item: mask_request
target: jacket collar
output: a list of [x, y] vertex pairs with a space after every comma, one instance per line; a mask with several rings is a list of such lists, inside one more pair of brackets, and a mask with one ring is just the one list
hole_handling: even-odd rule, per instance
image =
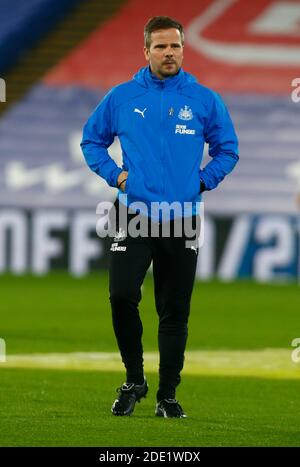
[[141, 69], [133, 78], [138, 81], [142, 86], [146, 87], [150, 87], [158, 90], [162, 90], [173, 89], [183, 86], [185, 81], [185, 74], [181, 67], [177, 74], [168, 78], [162, 80], [155, 76], [151, 71], [149, 66]]

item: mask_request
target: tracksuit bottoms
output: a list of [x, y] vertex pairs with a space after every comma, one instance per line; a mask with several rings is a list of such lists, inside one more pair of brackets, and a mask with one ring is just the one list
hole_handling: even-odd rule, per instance
[[[158, 346], [160, 359], [159, 366], [159, 386], [157, 394], [157, 401], [168, 398], [175, 399], [175, 391], [181, 379], [180, 375], [184, 362], [184, 354], [188, 333], [188, 320], [190, 309], [190, 304], [197, 263], [198, 248], [186, 247], [186, 238], [185, 234], [179, 237], [174, 235], [174, 221], [170, 220], [170, 237], [163, 237], [162, 232], [162, 224], [156, 224], [160, 235], [144, 237], [139, 236], [135, 238], [127, 233], [126, 238], [117, 235], [111, 242], [109, 258], [109, 288], [113, 327], [122, 359], [126, 369], [126, 382], [140, 384], [144, 382], [142, 336], [143, 328], [138, 308], [141, 297], [141, 286], [152, 260], [154, 285], [155, 303], [159, 321], [158, 330]], [[127, 225], [122, 225], [118, 220], [115, 227], [117, 232], [127, 231], [128, 224], [137, 215], [117, 200], [114, 205], [117, 212], [117, 219], [121, 209], [127, 210]], [[196, 215], [190, 218], [194, 226], [196, 221]], [[153, 221], [147, 218], [149, 230]], [[196, 246], [198, 239], [199, 231], [194, 238]]]

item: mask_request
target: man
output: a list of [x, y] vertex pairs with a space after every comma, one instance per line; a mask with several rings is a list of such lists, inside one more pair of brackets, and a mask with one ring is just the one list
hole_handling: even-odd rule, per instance
[[[176, 221], [189, 219], [193, 222], [199, 218], [199, 205], [202, 191], [214, 189], [234, 167], [238, 159], [236, 135], [226, 107], [217, 94], [197, 83], [195, 78], [182, 70], [184, 35], [182, 25], [169, 17], [154, 17], [149, 20], [144, 29], [144, 54], [149, 66], [141, 69], [132, 80], [115, 87], [103, 99], [85, 125], [81, 144], [86, 161], [90, 168], [106, 180], [110, 186], [119, 188], [118, 197], [115, 203], [118, 213], [125, 210], [128, 217], [125, 223], [118, 224], [118, 231], [110, 250], [109, 285], [114, 330], [126, 372], [126, 381], [119, 389], [119, 396], [112, 405], [113, 415], [131, 415], [137, 402], [147, 395], [148, 387], [143, 369], [142, 326], [137, 307], [141, 299], [141, 286], [152, 260], [156, 308], [159, 318], [158, 343], [160, 356], [159, 373], [159, 384], [155, 414], [167, 418], [182, 418], [187, 417], [175, 397], [184, 361], [184, 354], [187, 337], [187, 326], [198, 253], [196, 246], [187, 247], [187, 235], [178, 236], [175, 232]], [[134, 236], [127, 233], [128, 222], [138, 213], [148, 220], [150, 231], [154, 225], [160, 229], [158, 235]], [[120, 169], [109, 156], [107, 150], [116, 135], [120, 138], [124, 166]], [[152, 210], [153, 205], [165, 202], [166, 207], [174, 203], [184, 210], [169, 210], [169, 218]], [[209, 144], [209, 155], [213, 158], [204, 169], [200, 168], [205, 141]], [[164, 236], [162, 231], [167, 222], [170, 227], [170, 236]], [[142, 207], [136, 210], [137, 202]]]

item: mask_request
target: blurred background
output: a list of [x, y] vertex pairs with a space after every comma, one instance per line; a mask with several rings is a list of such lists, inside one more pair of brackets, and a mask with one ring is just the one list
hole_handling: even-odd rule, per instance
[[[145, 66], [143, 54], [143, 27], [150, 16], [169, 15], [183, 23], [186, 35], [184, 69], [196, 76], [201, 83], [222, 94], [232, 116], [240, 140], [240, 161], [234, 172], [215, 191], [205, 194], [205, 240], [199, 256], [197, 275], [202, 279], [233, 280], [237, 278], [251, 278], [261, 281], [295, 281], [299, 274], [299, 231], [300, 152], [300, 1], [252, 0], [187, 0], [183, 2], [152, 0], [84, 0], [0, 0], [0, 74], [1, 80], [0, 107], [0, 273], [44, 274], [52, 270], [63, 270], [80, 277], [93, 270], [107, 269], [108, 241], [97, 237], [95, 227], [97, 221], [96, 206], [101, 200], [115, 200], [117, 192], [87, 168], [79, 146], [83, 125], [102, 97], [112, 86], [130, 79], [139, 67]], [[112, 156], [121, 164], [121, 150], [116, 140], [110, 149]]]
[[[0, 0], [0, 323], [1, 421], [0, 446], [183, 446], [294, 446], [300, 446], [299, 416], [300, 408], [299, 331], [300, 203], [300, 0], [150, 0]], [[157, 323], [151, 273], [145, 279], [140, 310], [144, 328], [145, 368], [151, 391], [126, 426], [109, 413], [116, 389], [124, 377], [111, 322], [107, 270], [109, 242], [96, 236], [97, 204], [105, 199], [114, 201], [117, 192], [86, 167], [80, 146], [83, 125], [102, 97], [112, 86], [130, 79], [137, 70], [145, 65], [143, 53], [143, 27], [150, 16], [171, 15], [185, 26], [185, 70], [195, 75], [201, 83], [219, 92], [225, 100], [235, 124], [240, 143], [240, 162], [218, 189], [204, 194], [205, 212], [204, 244], [199, 255], [196, 284], [193, 293], [184, 376], [178, 397], [190, 417], [187, 424], [175, 424], [169, 429], [153, 418], [157, 370]], [[122, 164], [121, 148], [116, 140], [110, 149], [111, 156]]]

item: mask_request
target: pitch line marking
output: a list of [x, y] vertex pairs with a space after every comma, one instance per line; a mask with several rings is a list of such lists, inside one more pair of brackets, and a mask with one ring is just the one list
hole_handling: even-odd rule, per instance
[[[300, 365], [292, 362], [290, 349], [272, 349], [250, 350], [216, 350], [186, 351], [185, 356], [185, 363], [183, 374], [200, 375], [246, 376], [280, 379], [300, 379]], [[29, 368], [90, 371], [124, 371], [118, 352], [75, 352], [73, 353], [56, 353], [34, 354], [7, 355], [7, 362], [0, 364], [0, 368]], [[158, 352], [144, 352], [145, 373], [158, 372]]]

